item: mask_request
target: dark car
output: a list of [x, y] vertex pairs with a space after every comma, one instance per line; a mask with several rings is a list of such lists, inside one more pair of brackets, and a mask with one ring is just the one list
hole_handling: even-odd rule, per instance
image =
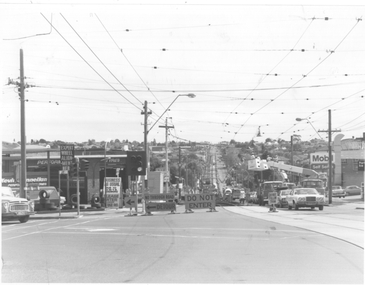
[[361, 188], [359, 186], [355, 185], [351, 185], [346, 187], [345, 186], [345, 191], [347, 195], [360, 195], [361, 193]]
[[[61, 201], [61, 206], [65, 202], [65, 198], [62, 196], [60, 197], [58, 192], [56, 188], [52, 186], [38, 186], [34, 187], [27, 187], [26, 191], [26, 195], [27, 199], [34, 202], [34, 211], [51, 210], [57, 210]], [[14, 191], [15, 196], [19, 196], [20, 188], [13, 188], [13, 193]], [[77, 195], [72, 195], [70, 199], [73, 204], [75, 197], [77, 201]]]

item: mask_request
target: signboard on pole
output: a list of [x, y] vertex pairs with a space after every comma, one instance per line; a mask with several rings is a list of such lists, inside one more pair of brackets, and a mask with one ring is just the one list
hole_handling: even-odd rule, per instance
[[120, 192], [121, 186], [121, 177], [106, 177], [105, 179], [104, 188], [106, 187], [107, 192], [103, 189], [105, 194], [106, 193], [107, 193], [106, 199], [107, 207], [110, 208], [119, 208]]
[[268, 195], [268, 204], [271, 205], [275, 205], [277, 201], [277, 192], [269, 192]]
[[164, 171], [164, 182], [169, 182], [170, 180], [170, 172], [168, 171]]
[[124, 200], [124, 202], [126, 206], [127, 207], [131, 208], [135, 206], [136, 204], [136, 196], [128, 196], [130, 197], [125, 197]]
[[60, 145], [60, 158], [62, 166], [62, 170], [70, 170], [70, 167], [72, 163], [72, 161], [74, 157], [74, 145]]
[[215, 208], [216, 202], [216, 198], [214, 194], [185, 194], [185, 206], [186, 210], [198, 209], [202, 209], [206, 208], [210, 209]]

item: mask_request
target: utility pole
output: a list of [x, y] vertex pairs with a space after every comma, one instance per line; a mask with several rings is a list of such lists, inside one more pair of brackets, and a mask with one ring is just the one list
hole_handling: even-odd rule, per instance
[[[166, 119], [165, 126], [158, 126], [161, 128], [165, 128], [165, 149], [166, 153], [165, 170], [165, 174], [164, 178], [165, 180], [168, 175], [168, 178], [169, 178], [169, 174], [168, 161], [168, 129], [170, 128], [174, 128], [174, 126], [168, 126], [167, 121], [168, 121], [168, 117], [166, 117]], [[170, 179], [167, 179], [166, 184], [166, 193], [168, 193], [168, 184], [169, 180]]]
[[20, 53], [20, 90], [21, 112], [21, 167], [20, 188], [20, 197], [22, 198], [26, 198], [25, 194], [26, 180], [26, 166], [27, 168], [26, 161], [26, 145], [25, 124], [25, 104], [24, 91], [25, 87], [24, 82], [24, 72], [23, 55], [23, 51], [21, 48]]
[[180, 189], [180, 185], [182, 181], [181, 176], [181, 147], [179, 144], [179, 157], [178, 170], [179, 178], [178, 183], [179, 195], [179, 199], [181, 199], [181, 190], [183, 189]]
[[146, 100], [144, 103], [144, 108], [143, 112], [140, 113], [143, 115], [144, 115], [144, 150], [146, 154], [146, 160], [144, 163], [146, 166], [146, 172], [144, 186], [142, 189], [145, 187], [147, 190], [148, 186], [148, 180], [147, 175], [148, 177], [149, 161], [148, 140], [148, 115], [152, 114], [152, 112], [150, 111], [148, 111], [148, 103]]
[[25, 88], [32, 87], [32, 86], [24, 83], [25, 76], [24, 75], [23, 51], [20, 48], [20, 82], [12, 80], [13, 79], [8, 78], [8, 85], [12, 84], [18, 86], [18, 90], [21, 104], [20, 106], [21, 128], [21, 137], [20, 135], [21, 143], [21, 154], [20, 177], [20, 198], [26, 198], [25, 191], [27, 174], [26, 169], [27, 165], [26, 164], [26, 146], [25, 123], [25, 97], [24, 92]]
[[332, 204], [332, 141], [332, 132], [338, 132], [342, 131], [337, 129], [336, 130], [332, 130], [331, 121], [331, 109], [329, 109], [328, 112], [328, 130], [319, 130], [319, 132], [327, 132], [328, 134], [328, 151], [329, 155], [328, 164], [328, 182], [329, 200], [329, 204]]
[[[293, 158], [293, 153], [294, 149], [293, 144], [293, 134], [291, 137], [291, 163], [292, 167], [294, 165]], [[293, 179], [293, 172], [291, 172], [291, 177], [290, 182], [294, 182]]]

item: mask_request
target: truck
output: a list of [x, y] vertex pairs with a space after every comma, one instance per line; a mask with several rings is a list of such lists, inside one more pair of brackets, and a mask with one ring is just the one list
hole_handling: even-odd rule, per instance
[[284, 190], [289, 188], [283, 184], [285, 183], [282, 181], [266, 181], [262, 183], [259, 190], [258, 197], [259, 205], [262, 206], [266, 204], [268, 204], [269, 199], [268, 198], [268, 193], [271, 192], [277, 192], [278, 196], [279, 195], [280, 190]]
[[319, 178], [306, 178], [308, 179], [303, 179], [301, 182], [301, 186], [304, 188], [315, 188], [319, 194], [327, 196], [325, 184], [325, 180], [324, 182], [323, 179]]

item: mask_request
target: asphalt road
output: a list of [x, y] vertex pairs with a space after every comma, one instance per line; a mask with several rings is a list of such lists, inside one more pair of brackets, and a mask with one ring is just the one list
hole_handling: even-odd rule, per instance
[[[181, 205], [178, 209], [179, 214], [156, 213], [152, 216], [140, 216], [126, 217], [124, 212], [112, 211], [88, 214], [76, 219], [32, 219], [27, 223], [7, 222], [2, 224], [2, 283], [200, 283], [252, 283], [301, 284], [306, 283], [337, 284], [364, 283], [364, 253], [362, 247], [330, 235], [298, 227], [303, 222], [299, 218], [296, 225], [285, 225], [290, 216], [292, 223], [298, 214], [305, 215], [313, 219], [319, 212], [284, 212], [267, 217], [263, 207], [245, 207], [218, 208], [218, 212], [208, 212], [204, 209], [198, 210], [191, 214], [185, 214]], [[329, 211], [327, 215], [331, 217], [332, 221], [340, 220], [336, 213]], [[324, 217], [321, 221], [321, 228], [326, 228], [328, 223]], [[340, 225], [336, 231], [346, 231], [346, 223]], [[309, 219], [306, 224], [316, 224]], [[350, 216], [352, 212], [344, 210]]]

